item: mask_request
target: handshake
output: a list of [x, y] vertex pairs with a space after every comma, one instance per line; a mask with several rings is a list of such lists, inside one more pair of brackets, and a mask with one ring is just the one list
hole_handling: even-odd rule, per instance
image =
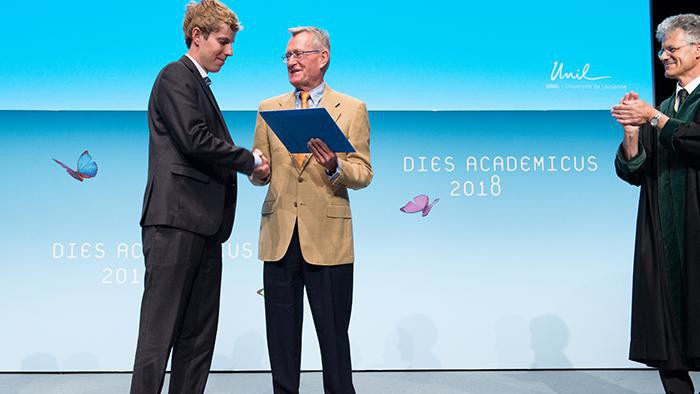
[[[337, 154], [333, 151], [328, 146], [323, 140], [317, 138], [313, 138], [308, 141], [307, 145], [312, 156], [316, 162], [326, 169], [326, 171], [329, 175], [338, 171], [339, 164]], [[260, 149], [256, 148], [252, 152], [256, 159], [256, 165], [250, 178], [252, 181], [256, 181], [259, 183], [266, 183], [270, 174], [270, 170], [269, 159], [264, 155]]]
[[260, 150], [256, 148], [252, 152], [255, 157], [260, 160], [256, 160], [256, 165], [251, 176], [253, 178], [259, 181], [266, 181], [270, 174], [269, 160]]

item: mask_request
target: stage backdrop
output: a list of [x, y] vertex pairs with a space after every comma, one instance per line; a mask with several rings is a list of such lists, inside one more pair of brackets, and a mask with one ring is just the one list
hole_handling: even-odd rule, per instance
[[[638, 191], [614, 176], [613, 157], [623, 134], [609, 115], [609, 108], [631, 89], [651, 101], [651, 51], [648, 4], [635, 0], [571, 3], [549, 0], [525, 4], [512, 0], [499, 2], [445, 1], [437, 3], [359, 0], [350, 7], [322, 2], [259, 4], [229, 2], [246, 28], [236, 36], [233, 56], [212, 84], [236, 143], [250, 148], [258, 102], [291, 89], [281, 59], [291, 25], [319, 25], [332, 33], [332, 63], [326, 80], [331, 87], [366, 101], [370, 111], [372, 164], [375, 176], [370, 188], [351, 193], [356, 249], [354, 305], [350, 332], [355, 369], [478, 368], [575, 368], [639, 366], [627, 361], [634, 221]], [[68, 3], [41, 1], [30, 10], [16, 1], [3, 6], [7, 30], [18, 34], [8, 39], [0, 71], [0, 139], [4, 186], [0, 198], [3, 226], [0, 285], [3, 319], [0, 338], [0, 371], [128, 371], [132, 365], [144, 271], [138, 222], [146, 176], [148, 131], [145, 110], [151, 85], [161, 67], [185, 53], [181, 27], [184, 2], [160, 1], [141, 3], [78, 0]], [[213, 369], [268, 369], [262, 297], [255, 292], [262, 287], [262, 263], [256, 258], [260, 212], [265, 192], [240, 177], [238, 212], [232, 238], [225, 245], [221, 318]], [[308, 308], [304, 330], [303, 369], [320, 369], [320, 357]], [[86, 149], [99, 168], [95, 177], [78, 183], [53, 158], [74, 169]], [[418, 195], [428, 195], [427, 215], [398, 210]]]

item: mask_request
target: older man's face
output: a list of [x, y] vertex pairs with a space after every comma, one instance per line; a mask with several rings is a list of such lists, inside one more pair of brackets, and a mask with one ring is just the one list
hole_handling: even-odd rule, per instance
[[688, 40], [684, 31], [680, 29], [676, 29], [665, 36], [660, 57], [665, 69], [665, 76], [668, 78], [689, 82], [685, 79], [694, 78], [696, 73], [700, 72], [700, 43], [690, 43]]
[[319, 47], [315, 46], [312, 34], [308, 32], [301, 32], [292, 37], [289, 41], [287, 46], [286, 53], [290, 54], [313, 50], [321, 50], [317, 53], [310, 53], [304, 54], [299, 57], [292, 56], [288, 58], [287, 66], [289, 81], [296, 89], [308, 91], [318, 86], [323, 82], [324, 72], [322, 69], [328, 62], [328, 51], [323, 50]]

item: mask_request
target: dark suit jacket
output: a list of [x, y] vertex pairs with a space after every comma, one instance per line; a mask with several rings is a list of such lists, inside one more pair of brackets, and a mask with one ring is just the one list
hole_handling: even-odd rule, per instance
[[254, 167], [254, 156], [246, 149], [235, 146], [229, 133], [220, 110], [211, 91], [190, 59], [184, 56], [179, 61], [168, 64], [159, 74], [153, 86], [148, 106], [149, 142], [148, 178], [144, 197], [141, 226], [165, 225], [207, 236], [215, 235], [222, 243], [230, 236], [235, 212], [237, 185], [236, 172], [251, 173]]

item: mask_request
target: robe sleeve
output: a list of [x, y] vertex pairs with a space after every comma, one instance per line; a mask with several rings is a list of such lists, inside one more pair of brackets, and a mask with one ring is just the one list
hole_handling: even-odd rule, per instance
[[640, 130], [638, 154], [634, 157], [628, 160], [625, 159], [622, 149], [622, 143], [619, 147], [615, 159], [615, 167], [618, 177], [631, 185], [640, 186], [646, 174], [651, 173], [650, 169], [652, 164], [653, 146], [651, 138], [656, 138], [655, 131], [651, 126], [643, 126]]
[[700, 160], [700, 124], [693, 122], [683, 122], [677, 119], [671, 118], [666, 123], [666, 124], [660, 132], [659, 138], [659, 142], [669, 149], [681, 153], [684, 157], [696, 160]]
[[633, 185], [638, 186], [641, 184], [641, 177], [640, 170], [646, 160], [646, 152], [640, 141], [639, 148], [639, 153], [634, 157], [629, 160], [625, 160], [621, 145], [618, 149], [615, 160], [615, 167], [618, 176], [625, 181]]

